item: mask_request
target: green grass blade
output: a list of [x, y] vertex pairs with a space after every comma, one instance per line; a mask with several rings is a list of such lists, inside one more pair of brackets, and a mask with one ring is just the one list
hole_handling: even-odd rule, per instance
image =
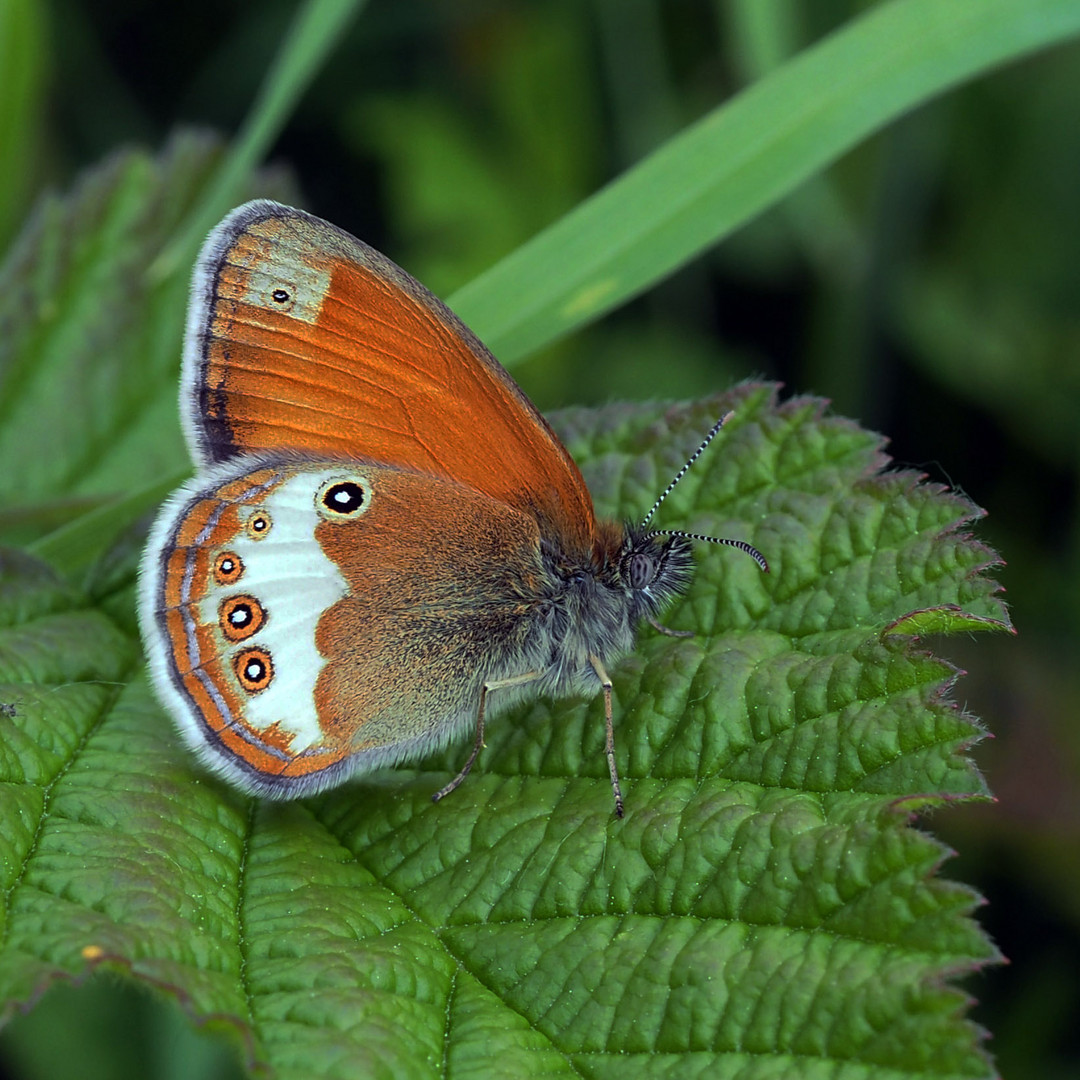
[[187, 272], [204, 237], [229, 208], [236, 203], [244, 183], [269, 150], [295, 105], [339, 39], [350, 18], [363, 6], [366, 0], [310, 0], [299, 11], [275, 61], [269, 70], [253, 108], [219, 173], [174, 239], [148, 270], [152, 280], [160, 280], [177, 271]]
[[30, 194], [42, 131], [41, 116], [45, 102], [48, 67], [45, 45], [49, 9], [33, 0], [5, 0], [0, 6], [0, 172], [0, 251], [19, 222]]
[[1080, 5], [1074, 0], [897, 0], [882, 4], [810, 48], [679, 135], [451, 298], [451, 305], [504, 362], [510, 362], [592, 320], [645, 289], [771, 205], [865, 137], [948, 88], [998, 65], [1080, 33]]

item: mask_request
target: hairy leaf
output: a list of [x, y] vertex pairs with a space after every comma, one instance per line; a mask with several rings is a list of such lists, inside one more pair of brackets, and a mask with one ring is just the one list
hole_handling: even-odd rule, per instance
[[[159, 481], [186, 464], [177, 411], [177, 374], [188, 280], [182, 275], [152, 282], [146, 270], [212, 176], [221, 155], [221, 142], [207, 135], [183, 131], [158, 158], [137, 150], [120, 152], [86, 175], [70, 196], [44, 196], [0, 269], [0, 460], [0, 536], [29, 539], [123, 492]], [[248, 185], [248, 194], [284, 194], [289, 189], [281, 180], [263, 177]]]
[[635, 651], [614, 668], [618, 752], [629, 812], [613, 819], [600, 701], [535, 701], [492, 723], [482, 758], [463, 787], [437, 806], [429, 798], [461, 766], [466, 746], [290, 806], [248, 800], [201, 772], [148, 690], [131, 612], [137, 529], [92, 561], [78, 552], [100, 549], [113, 497], [116, 529], [142, 510], [146, 488], [183, 464], [174, 405], [181, 297], [146, 279], [146, 266], [212, 175], [213, 145], [185, 137], [162, 159], [127, 153], [89, 178], [72, 199], [45, 202], [4, 271], [0, 441], [8, 528], [35, 536], [88, 503], [97, 508], [37, 545], [54, 563], [9, 550], [0, 569], [0, 1016], [32, 1005], [52, 982], [105, 969], [174, 994], [193, 1018], [231, 1033], [249, 1064], [283, 1077], [585, 1076], [590, 1077], [980, 1077], [992, 1074], [951, 978], [997, 957], [970, 917], [978, 897], [937, 875], [945, 850], [910, 820], [913, 811], [987, 793], [965, 753], [981, 730], [949, 697], [958, 672], [926, 649], [920, 635], [1009, 628], [989, 572], [997, 558], [967, 531], [982, 512], [957, 494], [886, 467], [880, 438], [802, 398], [778, 404], [773, 387], [749, 384], [696, 405], [616, 405], [554, 417], [604, 514], [640, 518], [721, 413], [736, 417], [663, 505], [659, 526], [748, 539], [768, 556], [770, 575], [737, 551], [701, 545], [692, 589], [665, 617], [680, 639], [646, 628]]
[[495, 722], [477, 769], [461, 789], [438, 805], [429, 797], [460, 764], [465, 747], [295, 805], [249, 801], [204, 775], [181, 747], [139, 672], [138, 643], [38, 563], [16, 556], [5, 562], [0, 595], [0, 689], [4, 756], [0, 806], [4, 883], [0, 992], [10, 1007], [32, 1001], [51, 980], [106, 966], [175, 992], [194, 1017], [215, 1019], [280, 1076], [429, 1076], [498, 1070], [501, 1076], [785, 1076], [991, 1075], [948, 977], [996, 957], [969, 916], [977, 897], [935, 875], [944, 850], [910, 822], [910, 810], [986, 793], [964, 752], [980, 730], [947, 696], [957, 672], [919, 647], [914, 631], [949, 628], [930, 612], [947, 608], [960, 628], [1008, 625], [986, 570], [995, 557], [963, 531], [979, 512], [966, 500], [904, 474], [883, 473], [879, 440], [804, 399], [778, 405], [768, 388], [750, 385], [695, 407], [618, 406], [556, 418], [604, 510], [639, 515], [717, 413], [733, 406], [736, 419], [663, 508], [667, 524], [751, 539], [772, 561], [768, 577], [735, 550], [701, 550], [693, 588], [668, 621], [696, 636], [678, 640], [649, 631], [616, 672], [618, 750], [629, 813], [615, 821], [604, 759], [601, 702], [537, 702]]

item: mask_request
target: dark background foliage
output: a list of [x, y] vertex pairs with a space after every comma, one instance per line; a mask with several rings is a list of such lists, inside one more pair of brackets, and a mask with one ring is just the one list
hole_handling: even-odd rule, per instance
[[[993, 74], [914, 113], [845, 157], [824, 176], [635, 303], [519, 366], [514, 373], [541, 408], [622, 398], [693, 397], [757, 373], [832, 399], [837, 410], [889, 435], [894, 459], [962, 489], [990, 513], [980, 532], [1009, 562], [1003, 577], [1020, 637], [945, 644], [938, 650], [972, 671], [957, 693], [997, 736], [977, 752], [999, 803], [958, 808], [928, 823], [961, 853], [947, 871], [987, 895], [982, 921], [1012, 963], [968, 980], [1003, 1076], [1066, 1077], [1080, 1066], [1074, 1017], [1080, 1005], [1080, 803], [1076, 673], [1080, 576], [1077, 482], [1080, 459], [1080, 218], [1075, 205], [1080, 165], [1080, 46], [1070, 45]], [[744, 14], [754, 5], [694, 0], [382, 0], [355, 21], [276, 145], [272, 158], [291, 169], [303, 205], [383, 249], [442, 296], [451, 292], [770, 65]], [[34, 119], [0, 165], [0, 247], [10, 243], [42, 189], [67, 187], [78, 172], [124, 144], [160, 147], [179, 123], [236, 131], [296, 9], [290, 0], [205, 0], [149, 5], [132, 0], [56, 0], [35, 5], [20, 51]], [[61, 1025], [68, 1040], [124, 1047], [133, 1075], [174, 1075], [178, 1046], [199, 1050], [175, 1015], [131, 990], [105, 986], [56, 993], [0, 1042], [0, 1074], [62, 1076], [50, 1025]], [[814, 0], [789, 7], [781, 50], [797, 50], [870, 5], [850, 0]], [[211, 1063], [186, 1058], [190, 1075], [211, 1075]], [[66, 1063], [93, 1077], [93, 1054]]]

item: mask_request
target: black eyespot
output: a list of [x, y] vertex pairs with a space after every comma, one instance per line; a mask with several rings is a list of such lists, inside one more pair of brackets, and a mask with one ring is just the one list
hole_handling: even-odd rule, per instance
[[328, 510], [338, 515], [346, 516], [356, 513], [363, 507], [366, 497], [363, 487], [355, 481], [341, 481], [333, 484], [325, 490], [322, 496], [322, 504]]
[[243, 650], [233, 660], [234, 670], [242, 688], [251, 693], [256, 693], [266, 688], [273, 679], [273, 664], [269, 653], [265, 649], [252, 648]]
[[220, 585], [230, 584], [238, 580], [242, 576], [244, 568], [242, 560], [233, 552], [226, 552], [219, 554], [215, 560], [213, 568], [213, 576], [216, 583]]
[[278, 304], [286, 304], [290, 299], [290, 295], [288, 291], [281, 288], [272, 290], [271, 297], [274, 302]]
[[246, 595], [228, 597], [219, 607], [219, 626], [224, 636], [231, 641], [243, 641], [257, 633], [265, 623], [266, 611], [254, 597]]
[[262, 511], [256, 513], [246, 522], [246, 531], [251, 539], [259, 539], [268, 534], [272, 523], [268, 514]]
[[646, 588], [654, 579], [656, 571], [656, 564], [653, 558], [640, 552], [636, 552], [631, 555], [627, 561], [626, 572], [632, 589], [639, 590]]

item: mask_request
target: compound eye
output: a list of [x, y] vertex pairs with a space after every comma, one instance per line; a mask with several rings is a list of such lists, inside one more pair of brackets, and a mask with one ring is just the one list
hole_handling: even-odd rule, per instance
[[656, 566], [655, 559], [638, 551], [629, 557], [627, 568], [627, 574], [631, 588], [637, 590], [645, 589], [654, 579]]

